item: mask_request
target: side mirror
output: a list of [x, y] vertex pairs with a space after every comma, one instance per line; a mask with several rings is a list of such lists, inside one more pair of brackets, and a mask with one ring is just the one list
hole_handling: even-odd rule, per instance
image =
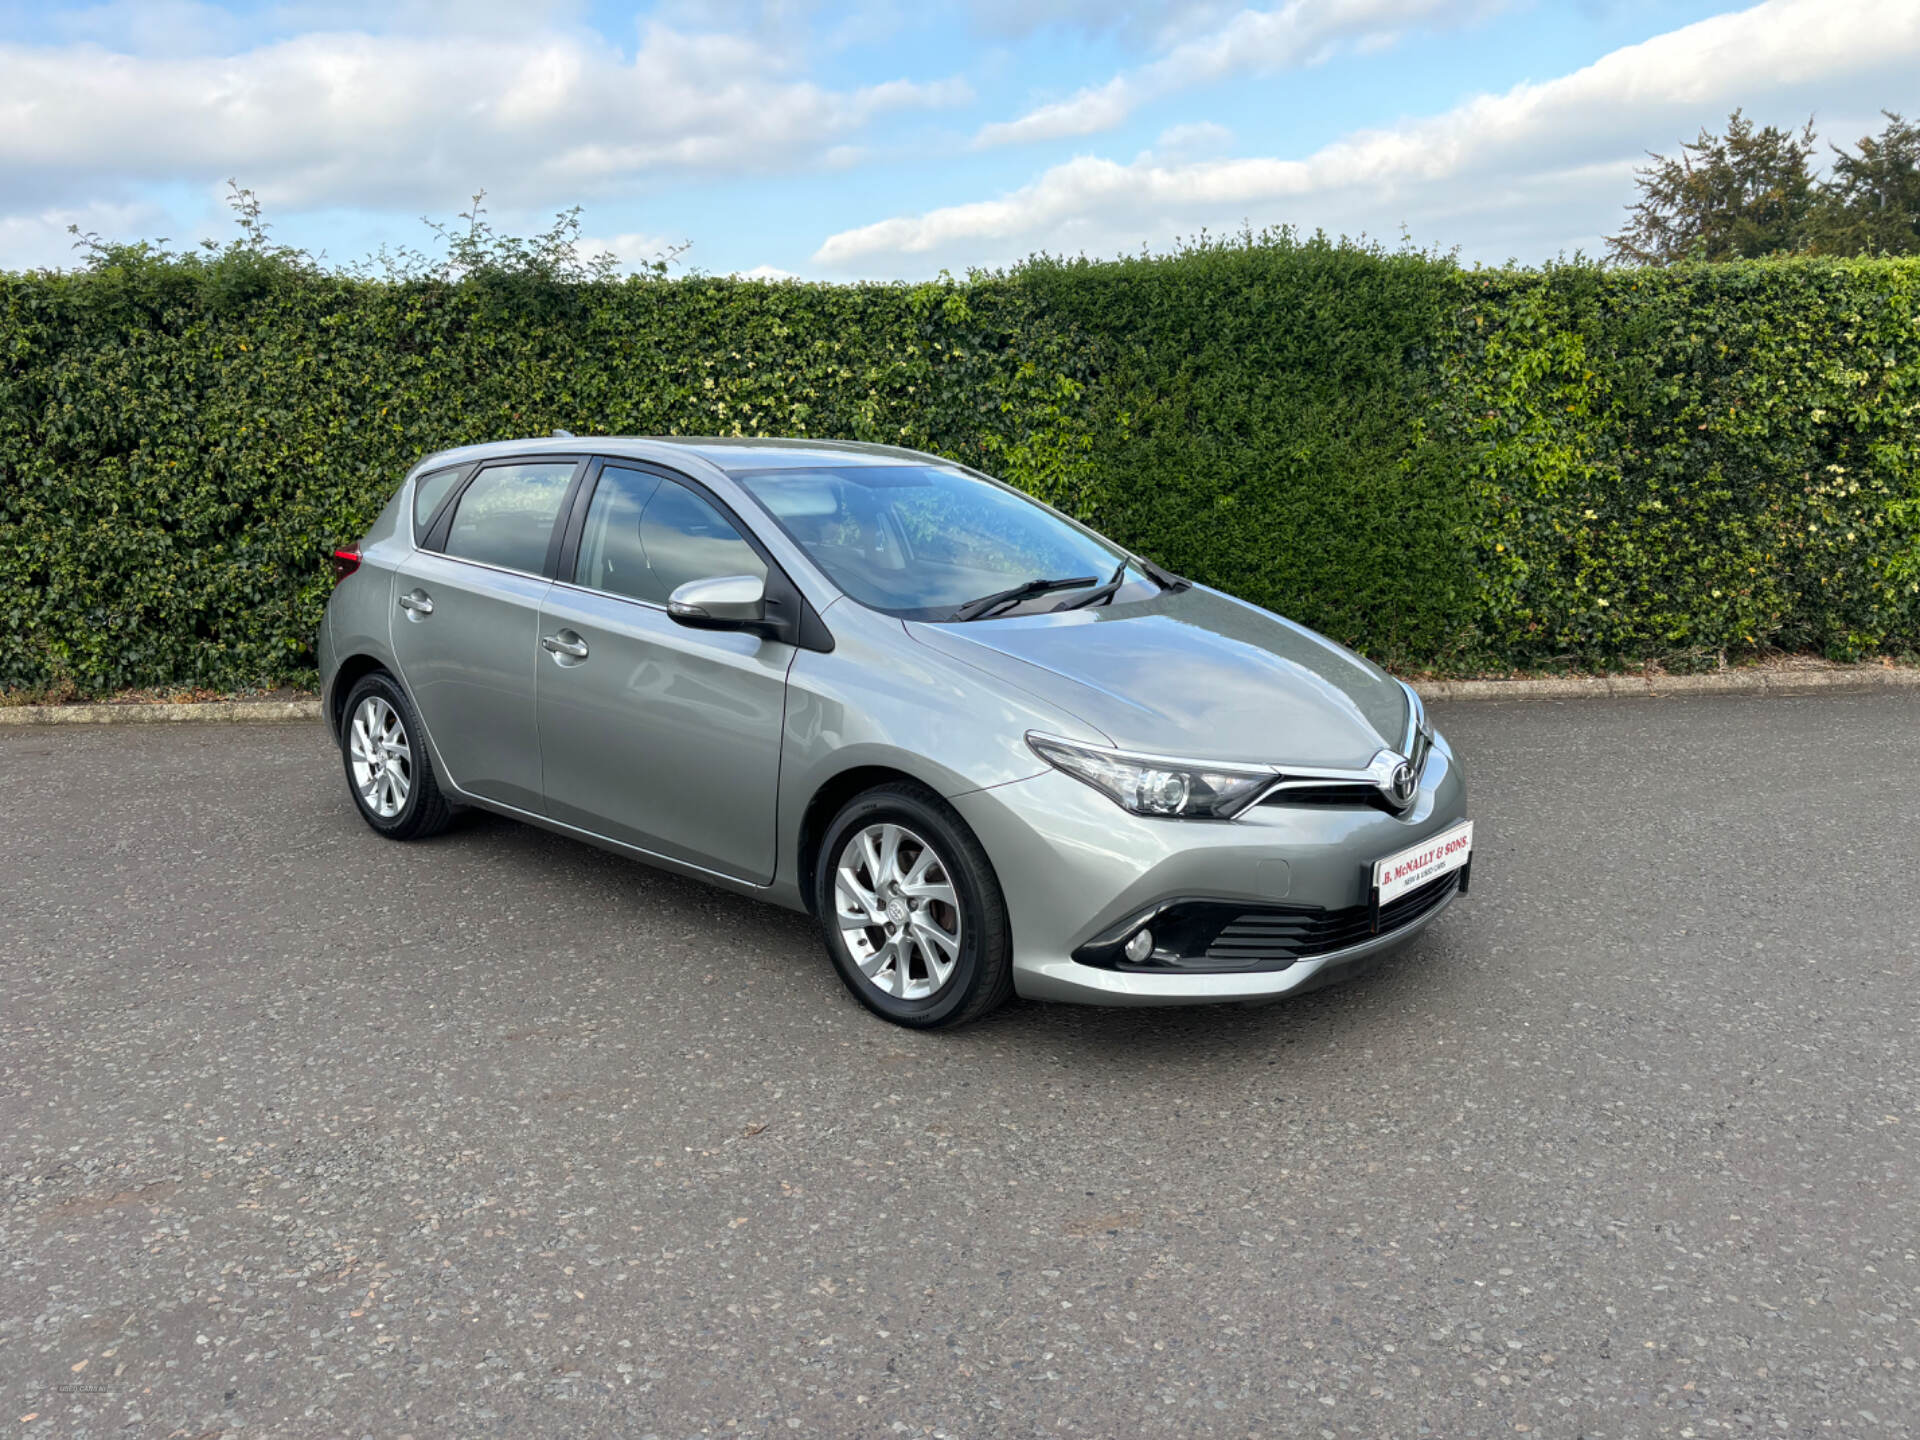
[[764, 578], [755, 576], [728, 576], [692, 581], [675, 588], [670, 597], [667, 614], [676, 622], [693, 628], [715, 630], [762, 630], [766, 623], [766, 595]]

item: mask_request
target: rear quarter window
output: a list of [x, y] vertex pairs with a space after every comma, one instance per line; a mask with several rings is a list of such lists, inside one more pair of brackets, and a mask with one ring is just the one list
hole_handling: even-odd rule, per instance
[[422, 475], [415, 481], [413, 503], [414, 537], [417, 543], [425, 537], [430, 522], [444, 500], [464, 472], [465, 466], [455, 466]]

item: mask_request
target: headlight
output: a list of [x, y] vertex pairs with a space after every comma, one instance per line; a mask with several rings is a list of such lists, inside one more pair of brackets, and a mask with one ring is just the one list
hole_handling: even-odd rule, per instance
[[1279, 776], [1272, 769], [1229, 766], [1128, 753], [1031, 732], [1026, 736], [1029, 746], [1047, 763], [1100, 791], [1127, 810], [1139, 815], [1199, 818], [1229, 818], [1240, 811]]

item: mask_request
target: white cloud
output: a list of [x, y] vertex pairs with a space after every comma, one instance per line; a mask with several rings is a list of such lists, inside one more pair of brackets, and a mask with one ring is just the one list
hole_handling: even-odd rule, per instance
[[1140, 106], [1172, 93], [1241, 73], [1267, 73], [1319, 63], [1345, 46], [1374, 50], [1394, 42], [1412, 26], [1463, 22], [1497, 8], [1493, 0], [1293, 0], [1270, 11], [1242, 10], [1212, 31], [1171, 44], [1159, 59], [1057, 102], [1045, 104], [1011, 121], [989, 123], [976, 134], [975, 145], [983, 147], [1088, 135], [1115, 128]]
[[798, 278], [794, 273], [766, 264], [760, 264], [748, 270], [735, 272], [734, 278], [745, 280], [778, 281]]
[[1059, 29], [1099, 35], [1114, 34], [1131, 41], [1156, 40], [1162, 47], [1177, 32], [1214, 24], [1234, 7], [1226, 0], [973, 0], [969, 6], [975, 26], [988, 34], [1024, 38], [1042, 30]]
[[1120, 126], [1137, 102], [1138, 86], [1125, 77], [1117, 77], [1101, 86], [1082, 90], [1069, 99], [1040, 106], [1013, 121], [988, 123], [977, 132], [974, 143], [980, 148], [1094, 134]]
[[385, 34], [524, 34], [533, 29], [579, 24], [585, 14], [584, 0], [288, 0], [244, 10], [210, 0], [101, 0], [94, 4], [62, 9], [45, 3], [47, 32], [66, 40], [95, 43], [121, 54], [164, 55], [227, 53], [295, 33], [361, 31]]
[[1858, 0], [1843, 8], [1827, 0], [1769, 0], [1748, 10], [1709, 19], [1616, 51], [1572, 75], [1475, 98], [1442, 115], [1386, 129], [1357, 132], [1300, 160], [1272, 157], [1166, 164], [1150, 154], [1128, 164], [1084, 156], [1056, 166], [1008, 196], [895, 218], [833, 235], [817, 250], [815, 262], [838, 269], [962, 251], [968, 264], [1008, 258], [1037, 246], [1129, 247], [1148, 237], [1167, 239], [1179, 227], [1290, 222], [1381, 232], [1408, 222], [1445, 221], [1449, 240], [1470, 229], [1486, 253], [1505, 240], [1585, 245], [1616, 220], [1646, 149], [1671, 149], [1702, 125], [1718, 125], [1733, 106], [1766, 102], [1810, 108], [1839, 94], [1850, 100], [1871, 79], [1892, 108], [1913, 107], [1920, 50], [1920, 7], [1908, 0]]
[[1146, 157], [1163, 163], [1195, 160], [1224, 151], [1233, 143], [1234, 135], [1228, 127], [1212, 122], [1200, 121], [1183, 123], [1169, 127], [1160, 134]]
[[216, 48], [235, 34], [235, 18], [228, 12], [203, 0], [109, 0], [105, 3], [59, 12], [49, 18], [54, 31], [72, 40], [98, 43], [137, 53], [188, 54]]
[[[165, 226], [161, 211], [146, 204], [117, 205], [100, 203], [73, 207], [56, 206], [0, 216], [0, 254], [6, 257], [10, 269], [68, 268], [85, 259], [69, 227], [77, 227], [82, 235], [98, 235], [110, 241], [132, 234], [155, 234], [155, 225]], [[190, 237], [176, 235], [172, 237], [176, 245]]]
[[235, 174], [271, 207], [432, 205], [484, 185], [502, 204], [539, 204], [617, 190], [654, 171], [753, 173], [812, 163], [879, 116], [963, 102], [970, 95], [963, 82], [895, 82], [835, 91], [793, 74], [788, 50], [736, 35], [685, 33], [654, 23], [643, 28], [631, 59], [584, 33], [554, 30], [509, 37], [483, 28], [441, 34], [338, 32], [307, 34], [227, 55], [132, 55], [90, 46], [0, 46], [0, 186], [20, 194], [98, 195], [104, 186], [160, 179], [211, 184]]
[[583, 236], [574, 242], [574, 252], [583, 261], [590, 261], [610, 253], [623, 269], [636, 270], [668, 257], [683, 241], [675, 241], [663, 235], [643, 232], [627, 232], [609, 236]]

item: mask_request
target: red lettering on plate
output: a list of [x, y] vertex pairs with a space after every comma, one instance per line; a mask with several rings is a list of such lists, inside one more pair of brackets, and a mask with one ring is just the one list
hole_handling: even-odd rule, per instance
[[1383, 890], [1396, 891], [1422, 883], [1441, 867], [1457, 868], [1453, 863], [1471, 849], [1471, 832], [1433, 837], [1423, 849], [1411, 855], [1379, 861], [1376, 867], [1377, 885]]

